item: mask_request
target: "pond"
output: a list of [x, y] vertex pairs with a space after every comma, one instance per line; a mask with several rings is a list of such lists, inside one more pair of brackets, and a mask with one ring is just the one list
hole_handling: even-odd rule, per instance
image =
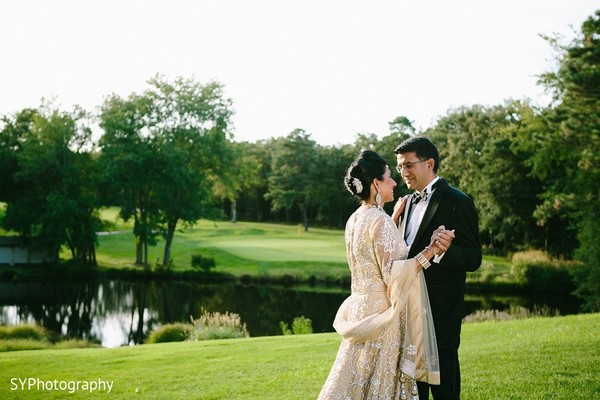
[[[311, 319], [314, 332], [333, 332], [332, 322], [338, 307], [349, 294], [347, 290], [328, 287], [287, 287], [236, 284], [203, 285], [195, 283], [166, 281], [160, 282], [148, 281], [95, 280], [86, 282], [0, 283], [0, 324], [13, 325], [24, 323], [36, 323], [66, 336], [97, 341], [105, 347], [141, 344], [152, 330], [170, 322], [190, 322], [190, 317], [199, 318], [202, 309], [212, 312], [231, 312], [239, 314], [251, 336], [281, 335], [280, 320], [290, 325], [295, 317], [304, 316]], [[562, 315], [578, 313], [578, 301], [570, 296], [527, 296], [487, 295], [467, 295], [465, 316], [477, 310], [490, 309], [505, 310], [512, 306], [519, 306], [531, 310], [544, 307], [558, 310]]]

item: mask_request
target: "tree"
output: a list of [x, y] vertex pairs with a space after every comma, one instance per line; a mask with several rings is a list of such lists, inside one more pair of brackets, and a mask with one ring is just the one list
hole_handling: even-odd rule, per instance
[[271, 175], [273, 139], [257, 141], [253, 143], [243, 142], [240, 143], [236, 142], [233, 143], [235, 165], [233, 170], [239, 170], [239, 173], [233, 173], [234, 183], [234, 188], [235, 205], [237, 218], [256, 221], [263, 221], [269, 218], [271, 207], [270, 201], [265, 198], [268, 188], [268, 177]]
[[3, 156], [12, 150], [13, 154], [8, 163], [13, 170], [12, 179], [7, 179], [12, 190], [8, 198], [7, 212], [3, 224], [6, 228], [17, 232], [33, 248], [44, 252], [56, 260], [62, 246], [67, 244], [74, 258], [95, 266], [95, 235], [101, 223], [97, 214], [98, 202], [95, 189], [93, 161], [89, 152], [91, 145], [91, 130], [88, 125], [89, 115], [79, 108], [70, 113], [53, 109], [49, 102], [36, 110], [25, 109], [12, 120], [6, 119], [1, 136], [9, 147], [3, 146]]
[[308, 231], [308, 208], [313, 204], [318, 194], [315, 189], [315, 183], [317, 178], [322, 172], [315, 161], [316, 153], [316, 143], [303, 129], [295, 129], [287, 137], [274, 142], [274, 151], [272, 161], [272, 174], [269, 178], [269, 188], [265, 197], [272, 201], [272, 209], [276, 211], [281, 209], [285, 210], [289, 220], [289, 211], [295, 206], [299, 207], [302, 215], [304, 230]]
[[133, 218], [134, 222], [133, 232], [135, 240], [135, 264], [148, 265], [148, 246], [155, 243], [155, 239], [158, 208], [152, 195], [154, 183], [158, 178], [159, 172], [154, 159], [157, 151], [148, 135], [147, 127], [149, 123], [150, 106], [148, 99], [132, 93], [126, 100], [114, 94], [106, 98], [100, 110], [100, 127], [105, 131], [99, 141], [101, 153], [98, 161], [100, 174], [99, 181], [103, 203], [107, 205], [115, 205], [120, 207], [120, 217], [126, 221]]
[[0, 132], [0, 176], [2, 176], [2, 185], [0, 185], [0, 201], [5, 202], [9, 202], [14, 201], [21, 190], [15, 179], [15, 175], [19, 169], [18, 162], [18, 157], [23, 148], [23, 144], [30, 138], [34, 119], [38, 113], [36, 109], [27, 108], [20, 111], [13, 116], [3, 116], [0, 122], [2, 125]]
[[438, 173], [454, 185], [473, 197], [479, 212], [482, 241], [492, 248], [509, 251], [535, 244], [537, 239], [542, 236], [541, 231], [531, 216], [537, 204], [537, 196], [540, 191], [540, 185], [538, 181], [529, 177], [529, 168], [524, 165], [527, 154], [513, 150], [512, 146], [513, 138], [523, 134], [523, 127], [532, 117], [533, 111], [528, 105], [517, 102], [509, 102], [503, 106], [485, 107], [477, 105], [470, 107], [462, 107], [452, 111], [446, 116], [439, 119], [436, 124], [425, 132], [438, 147], [440, 154], [440, 165]]
[[537, 149], [536, 157], [532, 158], [533, 171], [544, 183], [544, 210], [553, 210], [568, 215], [568, 222], [580, 243], [575, 255], [586, 265], [578, 281], [578, 293], [586, 302], [585, 307], [590, 310], [600, 311], [600, 225], [600, 209], [598, 205], [600, 174], [600, 11], [597, 11], [582, 24], [581, 31], [568, 43], [561, 43], [559, 38], [545, 37], [557, 53], [557, 64], [555, 69], [541, 75], [539, 81], [553, 96], [553, 102], [544, 114], [543, 122], [548, 129], [539, 132], [529, 145]]
[[316, 216], [315, 220], [324, 225], [343, 228], [349, 216], [356, 208], [357, 204], [355, 199], [346, 190], [343, 181], [349, 166], [358, 153], [352, 145], [346, 145], [339, 147], [316, 146], [316, 153], [315, 164], [320, 172], [314, 182], [314, 190], [316, 194], [314, 198], [314, 205], [316, 208]]
[[215, 193], [217, 197], [229, 200], [231, 205], [231, 222], [237, 222], [237, 201], [240, 196], [257, 198], [256, 193], [250, 193], [257, 187], [264, 185], [264, 179], [261, 173], [263, 169], [263, 165], [267, 160], [261, 160], [259, 155], [256, 150], [257, 144], [253, 144], [248, 142], [231, 142], [231, 166], [215, 183]]
[[416, 134], [416, 130], [413, 125], [413, 121], [410, 121], [408, 117], [404, 116], [398, 116], [393, 120], [389, 122], [390, 133], [402, 135], [407, 137]]
[[203, 85], [191, 79], [176, 78], [172, 83], [158, 76], [149, 81], [151, 88], [145, 92], [151, 103], [150, 136], [157, 145], [163, 163], [156, 193], [160, 214], [159, 221], [165, 242], [163, 266], [168, 265], [175, 231], [179, 222], [191, 224], [202, 218], [214, 219], [222, 215], [214, 202], [213, 187], [218, 182], [222, 182], [233, 171], [234, 159], [231, 147], [229, 128], [232, 113], [230, 100], [224, 98], [222, 85], [214, 81]]
[[154, 243], [156, 234], [160, 233], [165, 240], [165, 245], [162, 265], [167, 266], [170, 261], [171, 247], [178, 222], [193, 223], [200, 218], [216, 218], [220, 213], [213, 200], [213, 186], [224, 178], [233, 167], [228, 128], [231, 114], [231, 101], [223, 98], [222, 86], [214, 81], [204, 85], [190, 79], [176, 78], [172, 83], [157, 75], [147, 83], [151, 86], [141, 95], [132, 94], [126, 101], [114, 95], [105, 102], [101, 115], [105, 135], [101, 141], [104, 177], [113, 199], [121, 206], [121, 215], [126, 219], [134, 217], [135, 221], [134, 234], [136, 238], [136, 262], [147, 265], [147, 246]]

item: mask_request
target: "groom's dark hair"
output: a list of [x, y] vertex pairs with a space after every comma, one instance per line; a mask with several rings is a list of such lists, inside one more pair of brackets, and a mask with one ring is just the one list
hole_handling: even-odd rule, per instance
[[423, 136], [415, 136], [404, 141], [399, 145], [398, 145], [394, 151], [395, 154], [414, 152], [420, 160], [425, 160], [431, 158], [435, 160], [434, 171], [437, 175], [440, 161], [438, 151], [435, 145], [427, 138]]

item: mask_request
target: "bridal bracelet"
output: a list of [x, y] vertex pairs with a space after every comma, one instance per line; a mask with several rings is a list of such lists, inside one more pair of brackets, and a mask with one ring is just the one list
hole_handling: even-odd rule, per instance
[[418, 262], [422, 265], [423, 269], [426, 269], [431, 265], [428, 259], [424, 256], [422, 252], [419, 252], [415, 257]]

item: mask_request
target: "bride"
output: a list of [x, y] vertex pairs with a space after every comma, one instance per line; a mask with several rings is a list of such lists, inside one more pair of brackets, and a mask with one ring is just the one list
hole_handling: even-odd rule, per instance
[[[393, 190], [396, 184], [384, 159], [373, 150], [363, 150], [351, 165], [344, 180], [346, 188], [363, 203], [352, 215], [346, 223], [345, 237], [347, 258], [351, 274], [351, 294], [341, 305], [336, 315], [333, 326], [343, 339], [328, 377], [317, 399], [418, 399], [416, 380], [439, 384], [439, 364], [434, 330], [424, 277], [420, 270], [430, 265], [429, 260], [447, 249], [454, 236], [452, 232], [440, 227], [427, 247], [413, 259], [406, 260], [407, 249], [391, 217], [382, 210], [384, 204], [393, 200]], [[406, 197], [394, 211], [394, 216], [401, 214], [406, 202]]]

